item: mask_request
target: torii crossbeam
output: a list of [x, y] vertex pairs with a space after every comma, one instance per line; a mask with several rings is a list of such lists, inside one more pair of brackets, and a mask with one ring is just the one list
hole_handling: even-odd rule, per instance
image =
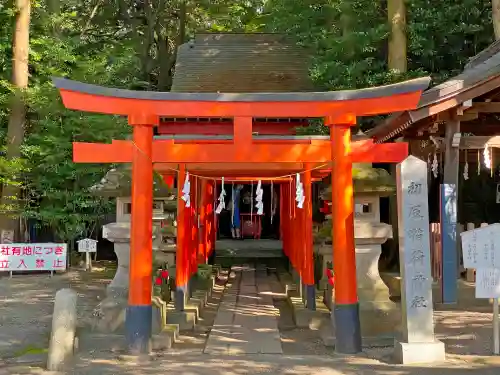
[[[81, 163], [132, 163], [132, 217], [129, 306], [126, 317], [127, 339], [131, 350], [146, 351], [151, 335], [152, 240], [152, 211], [153, 170], [167, 171], [172, 164], [184, 172], [187, 164], [200, 174], [214, 177], [220, 168], [220, 175], [237, 177], [244, 165], [245, 175], [253, 178], [280, 176], [284, 170], [291, 173], [304, 171], [306, 166], [330, 165], [317, 174], [321, 175], [331, 169], [332, 177], [333, 261], [336, 278], [334, 318], [336, 322], [336, 350], [341, 353], [356, 353], [361, 351], [360, 323], [357, 291], [354, 240], [352, 172], [352, 162], [400, 162], [408, 155], [407, 145], [402, 143], [375, 145], [370, 141], [351, 142], [351, 126], [356, 125], [356, 117], [416, 109], [423, 90], [429, 86], [430, 78], [423, 78], [392, 85], [360, 90], [312, 93], [208, 94], [134, 91], [100, 87], [55, 77], [54, 82], [60, 92], [65, 106], [70, 109], [127, 116], [133, 131], [133, 141], [114, 141], [110, 144], [74, 143], [74, 161]], [[233, 138], [228, 140], [153, 140], [153, 127], [158, 126], [162, 117], [233, 117]], [[281, 140], [254, 136], [252, 127], [253, 119], [262, 118], [323, 118], [330, 129], [330, 139], [295, 139]], [[301, 259], [312, 263], [312, 222], [310, 211], [302, 216], [304, 247]], [[183, 236], [178, 234], [177, 259], [185, 258]], [[181, 291], [186, 281], [182, 269], [178, 264], [176, 282]], [[309, 275], [307, 283], [308, 296], [314, 295], [314, 281]], [[305, 172], [305, 184], [310, 187], [311, 175]], [[178, 217], [184, 217], [184, 208], [179, 206]], [[276, 173], [276, 167], [282, 167], [281, 173]], [[179, 183], [185, 176], [179, 174]]]

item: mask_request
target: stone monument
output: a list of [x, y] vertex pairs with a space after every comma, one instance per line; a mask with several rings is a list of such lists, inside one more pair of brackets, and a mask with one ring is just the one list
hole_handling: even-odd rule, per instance
[[445, 345], [436, 339], [434, 334], [431, 269], [427, 177], [427, 163], [413, 156], [410, 156], [397, 166], [397, 174], [399, 241], [399, 253], [401, 277], [402, 277], [401, 298], [402, 319], [400, 337], [394, 342], [394, 357], [399, 363], [406, 364], [441, 362], [445, 360]]

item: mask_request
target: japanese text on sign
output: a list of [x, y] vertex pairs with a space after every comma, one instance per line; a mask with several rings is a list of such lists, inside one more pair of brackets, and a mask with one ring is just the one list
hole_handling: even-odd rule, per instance
[[428, 294], [428, 290], [430, 286], [430, 276], [427, 271], [429, 259], [426, 255], [425, 246], [428, 236], [426, 232], [427, 220], [425, 219], [427, 214], [427, 209], [424, 204], [426, 197], [422, 188], [422, 183], [418, 182], [410, 181], [407, 187], [403, 192], [405, 199], [405, 209], [404, 226], [406, 236], [405, 245], [407, 253], [405, 257], [406, 269], [406, 276], [409, 287], [407, 290], [408, 308], [413, 309], [429, 308]]
[[13, 243], [11, 244], [0, 244], [0, 272], [5, 271], [49, 271], [66, 270], [67, 244], [48, 243], [36, 244]]
[[500, 298], [500, 269], [486, 268], [481, 268], [476, 271], [476, 291], [475, 289], [476, 298]]
[[81, 252], [96, 252], [97, 250], [97, 243], [98, 241], [91, 239], [84, 239], [77, 241], [78, 247], [78, 251]]
[[401, 274], [401, 295], [402, 299], [401, 308], [402, 315], [401, 340], [406, 343], [420, 343], [431, 342], [435, 341], [434, 332], [432, 296], [432, 278], [431, 273], [430, 250], [429, 221], [427, 175], [427, 166], [425, 162], [413, 156], [408, 156], [397, 168], [398, 217], [399, 227], [399, 255]]
[[480, 268], [500, 268], [500, 247], [496, 242], [499, 237], [500, 239], [500, 224], [494, 224], [475, 229], [461, 233], [464, 267], [477, 269]]

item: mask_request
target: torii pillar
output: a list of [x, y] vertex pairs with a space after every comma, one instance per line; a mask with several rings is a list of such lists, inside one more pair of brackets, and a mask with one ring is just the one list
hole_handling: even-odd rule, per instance
[[356, 261], [354, 241], [354, 207], [353, 196], [352, 163], [350, 152], [351, 138], [351, 127], [356, 125], [356, 117], [352, 115], [345, 115], [340, 118], [329, 117], [325, 119], [325, 124], [330, 127], [330, 132], [332, 159], [331, 183], [332, 189], [332, 238], [333, 266], [335, 277], [335, 302], [332, 316], [336, 337], [336, 351], [345, 354], [354, 354], [362, 351], [362, 344], [356, 274]]
[[129, 297], [125, 323], [127, 342], [132, 353], [142, 353], [149, 351], [152, 326], [152, 307], [151, 303], [152, 293], [152, 216], [153, 194], [153, 164], [152, 159], [153, 137], [153, 127], [159, 125], [159, 116], [137, 114], [128, 116], [128, 122], [133, 128], [132, 169], [131, 210], [131, 235], [130, 258], [129, 283]]

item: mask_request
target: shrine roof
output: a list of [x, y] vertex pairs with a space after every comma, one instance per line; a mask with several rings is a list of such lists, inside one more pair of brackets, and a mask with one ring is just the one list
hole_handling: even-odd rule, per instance
[[496, 42], [489, 47], [471, 59], [462, 72], [446, 81], [427, 90], [422, 95], [418, 107], [414, 110], [399, 112], [390, 116], [372, 129], [367, 132], [368, 136], [378, 142], [383, 142], [388, 141], [396, 137], [402, 132], [420, 121], [460, 105], [465, 102], [473, 99], [492, 91], [500, 86], [500, 44]]
[[305, 48], [297, 45], [291, 38], [281, 34], [273, 34], [253, 33], [249, 34], [237, 33], [206, 33], [197, 35], [194, 39], [184, 44], [179, 47], [171, 91], [176, 92], [225, 92], [229, 93], [248, 92], [292, 92], [313, 91], [314, 86], [309, 76], [310, 52]]
[[54, 85], [61, 90], [102, 97], [125, 99], [135, 99], [149, 101], [184, 102], [234, 103], [261, 102], [322, 102], [351, 101], [365, 99], [383, 98], [401, 94], [410, 94], [424, 90], [428, 85], [430, 80], [427, 76], [394, 84], [361, 89], [319, 92], [256, 92], [234, 93], [206, 92], [202, 93], [192, 92], [169, 92], [141, 91], [106, 87], [70, 80], [65, 78], [53, 77]]
[[477, 55], [473, 56], [465, 66], [464, 70], [466, 70], [474, 68], [479, 65], [483, 63], [500, 52], [500, 40], [496, 41], [489, 46], [485, 49], [478, 53]]

